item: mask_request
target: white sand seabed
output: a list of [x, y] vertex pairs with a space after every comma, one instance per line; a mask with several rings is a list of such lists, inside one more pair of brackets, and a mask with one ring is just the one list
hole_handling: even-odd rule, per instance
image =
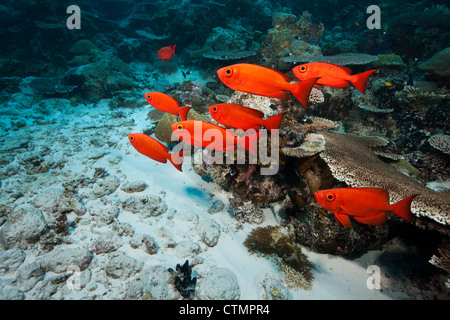
[[[75, 174], [84, 172], [91, 177], [94, 168], [103, 167], [108, 173], [120, 176], [120, 182], [128, 181], [143, 180], [148, 184], [148, 188], [140, 193], [158, 195], [168, 204], [169, 211], [161, 216], [142, 219], [129, 212], [121, 211], [117, 220], [129, 223], [136, 233], [148, 234], [155, 238], [156, 242], [160, 241], [158, 230], [166, 229], [177, 243], [184, 240], [190, 240], [199, 244], [202, 250], [194, 259], [196, 263], [193, 269], [199, 277], [214, 267], [228, 268], [235, 274], [239, 282], [241, 299], [263, 299], [262, 281], [267, 277], [278, 279], [283, 282], [284, 275], [269, 259], [249, 253], [243, 243], [252, 229], [260, 225], [243, 224], [242, 228], [237, 228], [237, 223], [227, 210], [227, 193], [214, 183], [205, 181], [193, 172], [188, 158], [184, 161], [182, 173], [175, 169], [170, 162], [165, 164], [156, 162], [138, 153], [128, 141], [127, 135], [132, 132], [140, 132], [150, 126], [147, 114], [151, 108], [125, 109], [126, 116], [135, 119], [135, 125], [131, 127], [117, 127], [105, 128], [110, 112], [106, 100], [94, 106], [79, 106], [77, 111], [67, 114], [62, 110], [56, 113], [58, 119], [66, 121], [68, 125], [52, 124], [33, 127], [31, 131], [34, 137], [34, 143], [43, 148], [52, 142], [51, 149], [65, 148], [75, 138], [71, 130], [77, 124], [94, 126], [76, 135], [83, 143], [82, 151], [66, 158], [67, 162], [62, 170]], [[367, 267], [375, 261], [380, 252], [371, 252], [355, 260], [315, 253], [303, 248], [310, 260], [315, 265], [313, 286], [310, 290], [290, 289], [292, 299], [400, 299], [409, 297], [402, 293], [392, 293], [386, 288], [370, 290], [366, 284], [368, 278]], [[140, 249], [134, 249], [124, 240], [124, 245], [118, 249], [124, 251], [129, 255], [145, 262], [145, 266], [160, 265], [175, 268], [177, 263], [183, 264], [187, 257], [177, 257], [175, 249], [163, 247], [155, 255], [149, 255]], [[190, 218], [189, 213], [195, 213], [198, 217], [198, 221], [213, 219], [220, 225], [221, 233], [218, 244], [210, 248], [202, 242], [196, 230], [196, 221]], [[71, 236], [77, 245], [88, 247], [91, 239], [92, 226], [79, 224]], [[123, 158], [118, 164], [112, 164], [103, 157], [94, 161], [83, 163], [83, 159], [100, 150]], [[118, 143], [113, 149], [106, 145], [100, 148], [82, 141], [98, 134], [107, 136], [109, 141]], [[280, 206], [276, 204], [265, 210], [265, 221], [262, 226], [279, 224], [278, 210]], [[216, 198], [224, 201], [225, 209], [212, 215], [207, 212]], [[119, 188], [110, 196], [117, 200], [123, 200], [130, 196]], [[103, 295], [109, 288], [99, 285], [97, 290], [89, 293]], [[79, 293], [73, 291], [64, 298], [80, 298]], [[117, 294], [109, 292], [104, 298], [118, 298]], [[54, 113], [47, 118], [56, 118]], [[53, 142], [56, 135], [58, 142]]]

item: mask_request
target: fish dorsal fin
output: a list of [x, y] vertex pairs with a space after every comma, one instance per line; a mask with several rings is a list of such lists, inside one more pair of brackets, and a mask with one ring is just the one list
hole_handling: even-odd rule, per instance
[[289, 83], [293, 81], [294, 80], [290, 77], [280, 72], [276, 71], [277, 72], [282, 76], [283, 76], [284, 79]]
[[367, 217], [354, 217], [355, 220], [361, 223], [369, 225], [381, 225], [385, 223], [386, 223], [387, 217], [386, 213], [384, 212], [380, 213], [380, 214]]
[[154, 141], [158, 143], [166, 152], [169, 152], [169, 148], [165, 145], [163, 144], [159, 141], [155, 139]]
[[252, 115], [260, 118], [264, 118], [265, 114], [262, 112], [258, 110], [252, 108], [241, 106], [240, 106], [244, 112], [245, 112]]
[[361, 190], [365, 190], [373, 194], [375, 194], [379, 196], [389, 204], [389, 195], [388, 191], [382, 188], [360, 188]]
[[350, 228], [351, 226], [351, 222], [349, 216], [344, 214], [335, 213], [335, 220], [341, 225]]
[[350, 75], [352, 74], [352, 70], [351, 69], [347, 67], [341, 66], [336, 65], [336, 67], [340, 68], [341, 69]]
[[[294, 79], [281, 72], [275, 70], [271, 70], [269, 71], [277, 74], [281, 77], [286, 81], [289, 83], [291, 83]], [[263, 67], [265, 68], [263, 69], [269, 69], [267, 68]], [[266, 79], [269, 80], [271, 79]], [[266, 75], [267, 77], [267, 74]]]

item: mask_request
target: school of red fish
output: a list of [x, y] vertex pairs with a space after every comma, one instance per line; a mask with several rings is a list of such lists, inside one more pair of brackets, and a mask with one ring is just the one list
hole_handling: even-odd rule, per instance
[[[192, 146], [224, 151], [233, 150], [240, 146], [256, 155], [255, 143], [249, 143], [256, 140], [265, 132], [259, 130], [264, 128], [270, 131], [279, 129], [283, 119], [284, 113], [265, 119], [265, 114], [258, 110], [230, 103], [223, 103], [209, 106], [209, 112], [212, 118], [222, 126], [199, 120], [188, 120], [189, 106], [181, 107], [175, 99], [161, 92], [149, 92], [144, 95], [148, 103], [156, 109], [181, 117], [181, 121], [174, 123], [171, 127], [176, 137]], [[364, 95], [367, 80], [378, 68], [354, 75], [351, 69], [328, 63], [314, 62], [293, 67], [292, 72], [299, 81], [294, 82], [292, 78], [280, 72], [261, 66], [243, 63], [223, 67], [217, 71], [218, 77], [225, 85], [234, 90], [262, 96], [284, 99], [289, 99], [291, 93], [307, 110], [310, 92], [314, 86], [320, 88], [324, 86], [343, 88], [352, 85]], [[352, 227], [350, 216], [357, 222], [369, 225], [383, 225], [387, 220], [387, 212], [392, 212], [408, 221], [412, 220], [410, 208], [411, 202], [418, 195], [412, 195], [394, 204], [389, 204], [389, 195], [387, 190], [378, 188], [353, 188], [349, 187], [317, 191], [314, 196], [319, 205], [333, 213], [340, 226]], [[154, 160], [163, 163], [170, 162], [181, 172], [185, 151], [169, 153], [169, 148], [150, 136], [140, 133], [131, 133], [128, 137], [131, 144], [138, 152]], [[161, 48], [156, 54], [163, 61], [169, 61], [175, 54], [175, 45]], [[257, 130], [251, 134], [240, 136], [226, 127], [245, 130]]]

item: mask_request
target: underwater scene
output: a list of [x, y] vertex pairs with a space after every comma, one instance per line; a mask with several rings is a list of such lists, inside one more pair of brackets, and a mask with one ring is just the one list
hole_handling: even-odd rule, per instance
[[76, 0], [0, 0], [0, 300], [178, 300], [187, 305], [174, 310], [179, 314], [200, 314], [209, 310], [187, 307], [204, 300], [258, 300], [260, 305], [220, 309], [221, 314], [270, 314], [268, 300], [448, 300], [450, 296], [450, 85], [450, 7], [446, 1], [226, 0]]

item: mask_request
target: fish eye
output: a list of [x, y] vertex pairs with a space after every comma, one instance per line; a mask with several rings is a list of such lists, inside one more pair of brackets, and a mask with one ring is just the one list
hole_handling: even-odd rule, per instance
[[134, 136], [130, 136], [130, 140], [133, 141], [134, 140]]
[[177, 127], [178, 130], [183, 130], [183, 127], [180, 123]]
[[301, 66], [300, 69], [301, 72], [306, 72], [307, 68], [306, 66]]
[[230, 68], [228, 68], [225, 70], [225, 73], [227, 76], [231, 76], [233, 72], [234, 71]]
[[329, 201], [333, 201], [335, 198], [334, 194], [330, 192], [329, 191], [326, 195], [326, 199]]
[[214, 106], [213, 109], [214, 112], [217, 112], [218, 109], [217, 106]]
[[152, 97], [150, 93], [147, 93], [146, 96], [147, 99], [151, 99], [151, 97]]

